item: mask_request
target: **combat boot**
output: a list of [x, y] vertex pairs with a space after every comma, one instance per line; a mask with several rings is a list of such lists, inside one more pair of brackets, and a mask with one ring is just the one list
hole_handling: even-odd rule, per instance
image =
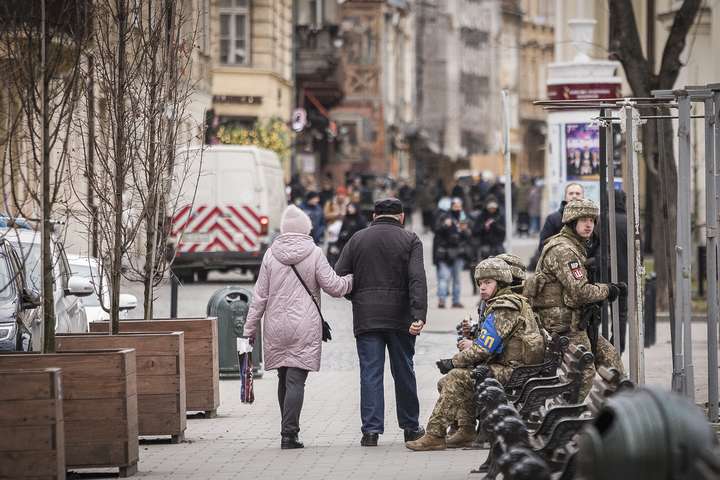
[[416, 451], [423, 451], [442, 450], [446, 449], [446, 442], [444, 437], [438, 437], [428, 433], [417, 440], [413, 441], [406, 442], [405, 446], [409, 449]]
[[476, 433], [473, 427], [468, 425], [462, 425], [452, 436], [447, 439], [446, 444], [447, 448], [460, 448], [467, 447], [471, 446], [476, 436]]

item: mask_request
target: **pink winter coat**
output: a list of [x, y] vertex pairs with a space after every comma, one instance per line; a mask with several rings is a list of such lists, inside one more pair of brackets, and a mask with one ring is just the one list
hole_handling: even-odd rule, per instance
[[265, 369], [276, 369], [280, 367], [294, 367], [316, 372], [320, 368], [322, 336], [321, 319], [312, 300], [290, 267], [295, 264], [305, 283], [319, 301], [321, 288], [331, 296], [342, 297], [352, 290], [352, 274], [340, 278], [329, 265], [321, 249], [315, 245], [311, 236], [297, 233], [286, 233], [277, 237], [264, 256], [244, 330], [246, 336], [253, 337], [259, 322], [264, 315], [263, 334]]

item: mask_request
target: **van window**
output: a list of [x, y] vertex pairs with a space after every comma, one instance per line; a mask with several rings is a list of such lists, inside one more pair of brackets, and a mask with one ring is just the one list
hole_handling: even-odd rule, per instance
[[254, 156], [249, 152], [238, 152], [225, 151], [217, 153], [217, 186], [216, 195], [218, 204], [228, 204], [259, 205], [258, 193], [259, 181]]

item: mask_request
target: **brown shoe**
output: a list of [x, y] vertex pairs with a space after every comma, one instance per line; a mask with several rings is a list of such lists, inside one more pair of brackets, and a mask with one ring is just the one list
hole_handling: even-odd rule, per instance
[[442, 450], [446, 449], [446, 442], [444, 437], [439, 437], [426, 433], [424, 436], [417, 440], [408, 442], [405, 444], [407, 448], [416, 451], [423, 451]]
[[447, 439], [446, 444], [447, 448], [462, 448], [471, 446], [476, 436], [475, 430], [470, 426], [465, 425], [460, 427], [454, 435]]

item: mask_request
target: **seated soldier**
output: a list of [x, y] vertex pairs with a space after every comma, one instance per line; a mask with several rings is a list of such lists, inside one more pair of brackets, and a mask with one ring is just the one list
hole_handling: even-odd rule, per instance
[[[544, 340], [527, 300], [509, 289], [512, 279], [510, 268], [503, 260], [491, 257], [479, 263], [475, 271], [475, 278], [482, 298], [487, 303], [479, 337], [475, 340], [461, 340], [461, 351], [452, 358], [439, 361], [438, 366], [443, 374], [447, 373], [447, 378], [428, 423], [425, 435], [418, 440], [405, 443], [408, 449], [419, 451], [446, 449], [448, 443], [459, 444], [471, 441], [475, 435], [475, 421], [473, 399], [474, 384], [470, 374], [473, 366], [487, 363], [494, 377], [504, 384], [509, 379], [514, 368], [521, 365], [538, 363], [542, 361], [545, 349]], [[457, 418], [459, 428], [456, 434], [446, 441], [447, 427]]]
[[524, 284], [526, 277], [526, 267], [518, 256], [511, 253], [505, 253], [494, 256], [494, 258], [498, 258], [506, 262], [510, 267], [512, 275], [512, 282], [510, 286], [511, 290], [514, 292], [522, 295]]

